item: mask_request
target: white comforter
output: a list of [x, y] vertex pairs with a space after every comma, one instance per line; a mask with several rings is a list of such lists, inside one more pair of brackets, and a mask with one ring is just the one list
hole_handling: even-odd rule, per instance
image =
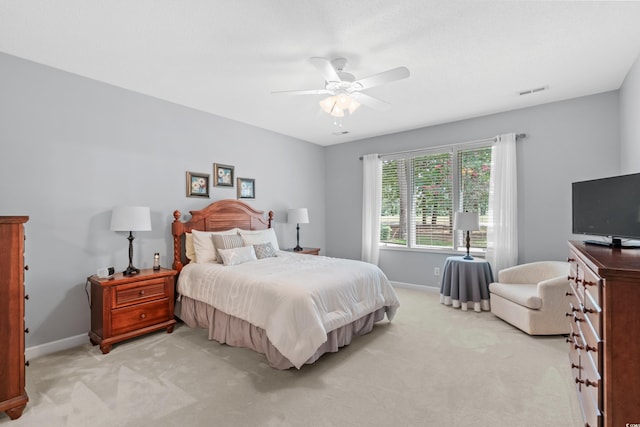
[[320, 256], [296, 254], [280, 251], [277, 256], [230, 266], [219, 264], [189, 264], [182, 269], [178, 282], [178, 294], [204, 302], [228, 314], [245, 320], [265, 330], [271, 342], [295, 367], [300, 368], [327, 338], [327, 332], [343, 326], [375, 310], [387, 306], [387, 319], [392, 320], [399, 305], [399, 300], [385, 275], [377, 266], [365, 262]]

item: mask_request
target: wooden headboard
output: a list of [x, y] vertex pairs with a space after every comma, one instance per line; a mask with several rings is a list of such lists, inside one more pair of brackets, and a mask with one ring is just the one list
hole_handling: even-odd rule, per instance
[[264, 211], [258, 211], [243, 202], [232, 199], [228, 199], [213, 202], [202, 210], [190, 211], [192, 218], [185, 222], [180, 221], [181, 212], [177, 210], [173, 213], [172, 233], [174, 242], [174, 255], [173, 268], [179, 272], [183, 266], [183, 259], [186, 259], [184, 247], [184, 234], [193, 230], [206, 231], [222, 231], [238, 227], [247, 230], [255, 230], [271, 228], [273, 212], [269, 210], [267, 219], [264, 218]]

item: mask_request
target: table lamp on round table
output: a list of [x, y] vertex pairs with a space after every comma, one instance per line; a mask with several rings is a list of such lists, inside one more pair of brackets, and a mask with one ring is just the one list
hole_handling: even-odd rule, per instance
[[466, 231], [466, 246], [467, 252], [463, 259], [472, 260], [473, 258], [470, 254], [470, 231], [475, 231], [480, 229], [479, 224], [479, 214], [476, 212], [455, 212], [454, 217], [454, 229], [457, 230]]

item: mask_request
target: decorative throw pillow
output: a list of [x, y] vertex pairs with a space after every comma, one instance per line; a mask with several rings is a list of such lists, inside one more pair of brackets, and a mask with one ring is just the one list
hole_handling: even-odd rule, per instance
[[195, 252], [195, 258], [197, 263], [201, 263], [216, 262], [217, 257], [215, 247], [212, 238], [215, 235], [237, 235], [237, 228], [218, 232], [205, 232], [196, 230], [192, 230], [192, 236]]
[[[242, 237], [236, 234], [232, 235], [216, 235], [212, 236], [213, 244], [215, 248], [217, 253], [220, 254], [219, 250], [226, 250], [245, 246]], [[223, 260], [218, 258], [218, 263], [223, 263]]]
[[275, 250], [278, 251], [279, 247], [276, 235], [274, 229], [270, 228], [269, 229], [259, 230], [244, 230], [240, 229], [238, 232], [242, 237], [244, 241], [245, 245], [252, 245], [261, 244], [265, 243], [270, 242]]
[[257, 259], [261, 259], [271, 257], [278, 257], [275, 250], [270, 242], [266, 243], [253, 245]]
[[185, 233], [185, 253], [186, 257], [191, 261], [189, 262], [197, 263], [196, 258], [196, 256], [192, 233]]
[[226, 266], [236, 265], [240, 264], [257, 259], [253, 246], [242, 246], [238, 247], [229, 249], [218, 249], [218, 256], [222, 259], [222, 263]]

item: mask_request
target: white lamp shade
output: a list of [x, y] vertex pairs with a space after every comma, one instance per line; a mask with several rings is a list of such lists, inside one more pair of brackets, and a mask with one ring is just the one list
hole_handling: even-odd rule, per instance
[[309, 223], [308, 211], [307, 208], [297, 208], [293, 209], [288, 209], [288, 223], [303, 224]]
[[151, 231], [150, 207], [124, 206], [114, 207], [112, 211], [110, 230], [115, 231]]
[[457, 230], [471, 231], [480, 229], [479, 222], [479, 214], [476, 212], [455, 212], [454, 217], [454, 229]]

